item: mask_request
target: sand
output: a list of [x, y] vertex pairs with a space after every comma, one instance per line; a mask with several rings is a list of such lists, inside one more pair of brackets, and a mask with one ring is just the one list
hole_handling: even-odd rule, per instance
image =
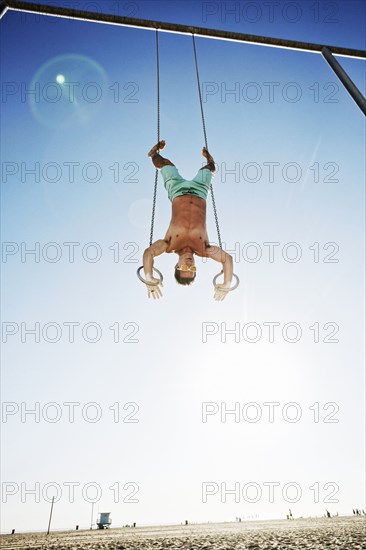
[[343, 517], [273, 521], [255, 521], [236, 523], [220, 523], [212, 524], [126, 528], [120, 529], [56, 532], [49, 535], [39, 533], [6, 535], [1, 535], [1, 549], [47, 549], [64, 550], [68, 549], [91, 550], [163, 550], [179, 549], [190, 550], [271, 550], [298, 549], [357, 550], [366, 549], [366, 517]]

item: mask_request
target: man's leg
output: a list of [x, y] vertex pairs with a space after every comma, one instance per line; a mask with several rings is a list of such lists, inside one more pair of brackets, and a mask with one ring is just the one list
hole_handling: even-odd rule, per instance
[[154, 153], [151, 157], [153, 163], [156, 168], [160, 169], [164, 166], [169, 165], [174, 166], [174, 165], [170, 160], [163, 157], [159, 154], [158, 153]]
[[201, 170], [207, 169], [214, 173], [216, 170], [215, 163], [213, 158], [205, 147], [204, 147], [202, 151], [203, 156], [207, 159], [208, 163], [203, 167], [202, 166]]
[[160, 169], [164, 166], [169, 165], [174, 166], [174, 165], [170, 160], [165, 158], [160, 155], [157, 151], [163, 149], [165, 146], [165, 141], [163, 140], [157, 144], [149, 151], [148, 156], [151, 157], [153, 163], [156, 168]]

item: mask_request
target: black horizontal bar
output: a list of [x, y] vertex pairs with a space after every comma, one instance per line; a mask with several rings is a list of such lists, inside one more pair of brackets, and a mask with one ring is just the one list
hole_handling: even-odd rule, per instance
[[180, 24], [133, 18], [111, 14], [86, 11], [58, 6], [45, 5], [19, 0], [4, 0], [0, 3], [5, 3], [9, 9], [54, 16], [111, 24], [128, 26], [149, 29], [158, 29], [162, 31], [179, 33], [184, 34], [194, 34], [199, 36], [234, 41], [244, 42], [254, 44], [319, 53], [320, 54], [325, 46], [332, 54], [349, 57], [364, 59], [366, 58], [366, 51], [322, 44], [318, 44], [275, 38], [254, 35], [199, 27], [188, 26]]

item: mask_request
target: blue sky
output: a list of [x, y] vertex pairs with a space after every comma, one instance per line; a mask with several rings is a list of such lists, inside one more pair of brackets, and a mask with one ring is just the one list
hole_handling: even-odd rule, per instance
[[[208, 142], [219, 168], [214, 181], [222, 238], [228, 251], [235, 250], [234, 267], [241, 280], [240, 288], [220, 304], [213, 300], [212, 280], [218, 265], [198, 260], [198, 278], [191, 288], [179, 288], [172, 277], [175, 258], [166, 254], [155, 261], [164, 274], [163, 300], [151, 303], [135, 272], [148, 245], [154, 172], [146, 153], [156, 141], [155, 36], [151, 31], [7, 12], [1, 22], [2, 138], [2, 333], [17, 331], [3, 343], [3, 436], [5, 447], [2, 477], [8, 491], [2, 530], [44, 529], [50, 503], [42, 495], [36, 507], [32, 496], [22, 494], [22, 488], [53, 483], [64, 489], [55, 507], [54, 528], [89, 527], [91, 503], [81, 492], [87, 482], [101, 486], [102, 494], [94, 509], [112, 511], [114, 524], [230, 520], [238, 516], [283, 517], [290, 506], [296, 515], [322, 515], [325, 508], [345, 514], [363, 505], [363, 353], [365, 128], [363, 115], [320, 55], [251, 45], [197, 38]], [[275, 7], [273, 22], [266, 3], [254, 3], [257, 15], [243, 2], [176, 2], [79, 3], [80, 7], [142, 18], [365, 49], [365, 6], [363, 2], [294, 2], [295, 8]], [[202, 133], [191, 40], [189, 36], [161, 33], [161, 137], [167, 140], [166, 154], [189, 179], [201, 165]], [[202, 423], [202, 403], [259, 404], [264, 416], [259, 422], [221, 422], [218, 413]], [[202, 483], [257, 483], [264, 491], [257, 503], [229, 498], [223, 504], [218, 493], [202, 503]], [[280, 415], [273, 424], [267, 419], [265, 402], [297, 403], [302, 409], [301, 421], [292, 424]], [[265, 482], [299, 484], [303, 496], [291, 505], [280, 496], [268, 503]], [[171, 206], [160, 179], [154, 238], [163, 238], [169, 223]], [[65, 402], [97, 404], [103, 415], [99, 422], [88, 422], [79, 411], [70, 423]], [[365, 61], [338, 58], [358, 87], [365, 91]], [[61, 419], [51, 423], [46, 413], [38, 420], [20, 413], [38, 404], [56, 403]], [[133, 408], [122, 409], [128, 403], [138, 404], [137, 423], [113, 422], [113, 405], [119, 402], [123, 419]], [[138, 503], [121, 502], [131, 490], [128, 486], [114, 503], [112, 485], [138, 484]], [[264, 333], [256, 344], [242, 337], [247, 323], [257, 323]], [[302, 337], [292, 344], [281, 335], [288, 322], [301, 327]], [[211, 242], [217, 242], [209, 197], [207, 226]], [[74, 503], [70, 503], [65, 488], [69, 482], [79, 483]], [[265, 323], [279, 323], [274, 343], [270, 343]], [[225, 329], [240, 328], [239, 342], [232, 335], [222, 342]], [[337, 502], [327, 502], [331, 483], [338, 485]], [[24, 332], [39, 322], [40, 342]], [[337, 325], [339, 343], [324, 342]], [[69, 323], [75, 323], [75, 342], [69, 342]], [[321, 422], [314, 422], [314, 403], [319, 403]], [[323, 419], [338, 407], [335, 424]], [[322, 489], [319, 503], [313, 497], [315, 483]], [[314, 340], [315, 324], [320, 326], [320, 343]], [[121, 342], [114, 343], [115, 330], [118, 322]], [[238, 10], [236, 17], [224, 11], [233, 6]], [[39, 256], [26, 255], [25, 250], [36, 249]]]

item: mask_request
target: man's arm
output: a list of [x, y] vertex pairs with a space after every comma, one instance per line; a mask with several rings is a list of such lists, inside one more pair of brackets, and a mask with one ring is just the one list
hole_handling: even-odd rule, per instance
[[224, 275], [224, 281], [222, 286], [228, 288], [230, 287], [233, 275], [233, 260], [232, 256], [224, 251], [220, 248], [216, 246], [208, 246], [202, 256], [205, 257], [211, 258], [221, 263], [222, 263]]
[[165, 252], [168, 247], [168, 242], [164, 240], [158, 240], [145, 250], [143, 256], [143, 264], [146, 280], [153, 280], [153, 270], [154, 260], [153, 262], [154, 257], [159, 255]]

